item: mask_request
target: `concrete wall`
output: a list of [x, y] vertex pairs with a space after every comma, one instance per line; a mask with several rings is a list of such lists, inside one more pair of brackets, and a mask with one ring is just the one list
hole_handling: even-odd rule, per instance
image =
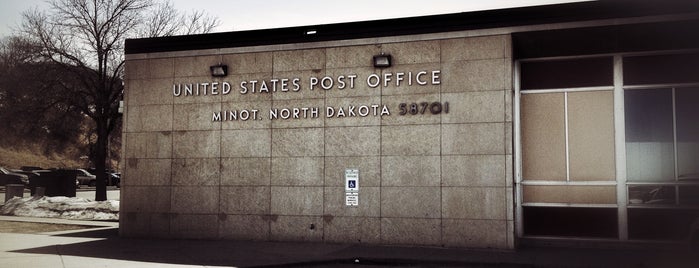
[[[491, 248], [512, 248], [514, 244], [512, 173], [512, 69], [511, 43], [509, 35], [427, 41], [231, 54], [201, 55], [170, 57], [165, 54], [144, 55], [127, 59], [124, 138], [124, 164], [120, 231], [123, 236], [212, 239], [285, 240]], [[424, 71], [440, 70], [440, 84], [369, 87], [364, 79], [374, 73]], [[237, 91], [240, 81], [264, 80], [299, 77], [303, 88], [297, 92], [241, 94]], [[229, 81], [234, 88], [229, 95], [173, 96], [173, 84]], [[390, 115], [359, 117], [326, 118], [326, 107], [381, 104], [390, 108]], [[307, 89], [310, 77], [338, 76], [356, 73], [358, 80], [354, 89]], [[399, 103], [425, 102], [449, 102], [449, 114], [399, 115]], [[359, 207], [345, 206], [344, 172], [346, 168], [358, 168], [360, 175]], [[271, 108], [320, 107], [319, 118], [281, 119], [270, 120], [267, 113]], [[259, 120], [213, 122], [212, 112], [237, 109], [257, 109], [262, 112]], [[374, 69], [371, 58], [382, 52], [393, 55], [393, 66], [385, 69]], [[221, 63], [229, 65], [229, 76], [218, 79], [211, 78], [209, 66]]]

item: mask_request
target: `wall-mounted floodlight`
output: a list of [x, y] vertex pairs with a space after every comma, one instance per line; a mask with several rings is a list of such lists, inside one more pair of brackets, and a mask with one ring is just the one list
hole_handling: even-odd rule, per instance
[[373, 63], [374, 67], [381, 68], [391, 67], [392, 61], [391, 55], [381, 53], [383, 54], [373, 56]]
[[223, 64], [217, 64], [219, 65], [210, 66], [211, 75], [214, 77], [223, 77], [227, 76], [227, 74], [228, 66]]

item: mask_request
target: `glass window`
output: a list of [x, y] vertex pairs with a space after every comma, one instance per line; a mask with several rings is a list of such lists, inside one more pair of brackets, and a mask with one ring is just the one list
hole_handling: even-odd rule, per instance
[[629, 208], [628, 213], [629, 228], [628, 233], [630, 239], [661, 240], [682, 240], [687, 239], [689, 232], [689, 227], [695, 219], [699, 217], [699, 210], [665, 209], [657, 209]]
[[617, 208], [588, 208], [566, 207], [523, 207], [523, 227], [525, 235], [542, 236], [558, 236], [583, 237], [616, 238], [618, 234], [617, 227]]
[[521, 96], [522, 122], [522, 143], [523, 165], [523, 178], [530, 180], [553, 180], [566, 181], [566, 173], [565, 124], [564, 99], [564, 93], [554, 93], [550, 94], [526, 94]]
[[677, 141], [677, 150], [678, 180], [683, 181], [690, 181], [699, 183], [699, 88], [682, 88], [675, 90], [676, 99]]
[[679, 186], [679, 204], [682, 205], [696, 206], [699, 205], [699, 185], [682, 185], [684, 186]]
[[627, 174], [628, 181], [674, 181], [674, 146], [672, 98], [672, 91], [668, 89], [651, 89], [649, 90], [627, 90], [624, 95], [625, 107]]
[[699, 82], [699, 53], [692, 54], [658, 55], [625, 57], [623, 61], [624, 71], [624, 85], [630, 85], [657, 84], [676, 83], [684, 83]]
[[652, 186], [645, 185], [641, 186], [628, 186], [628, 194], [629, 204], [668, 204], [673, 205], [676, 203], [675, 186]]
[[614, 142], [613, 91], [594, 91], [592, 92], [568, 92], [569, 140], [570, 181], [588, 181], [615, 180], [616, 176]]
[[523, 90], [532, 89], [551, 89], [555, 88], [559, 89], [577, 87], [609, 86], [613, 85], [613, 61], [611, 57], [600, 57], [596, 58], [573, 59], [563, 60], [532, 62], [522, 62], [520, 65], [520, 72], [521, 76], [520, 85]]

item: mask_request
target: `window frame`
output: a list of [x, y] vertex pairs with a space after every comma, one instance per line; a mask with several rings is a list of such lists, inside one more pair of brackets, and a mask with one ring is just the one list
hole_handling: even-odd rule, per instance
[[[614, 53], [574, 56], [552, 57], [514, 60], [513, 65], [513, 119], [515, 199], [515, 232], [517, 238], [537, 238], [532, 236], [525, 236], [523, 228], [523, 207], [532, 206], [555, 207], [602, 207], [617, 208], [618, 216], [618, 238], [613, 240], [629, 241], [628, 232], [628, 209], [648, 208], [681, 209], [699, 209], [699, 205], [680, 205], [679, 186], [698, 185], [697, 183], [677, 181], [677, 172], [675, 172], [675, 182], [627, 182], [626, 144], [624, 98], [624, 90], [666, 88], [673, 88], [673, 114], [675, 114], [674, 97], [674, 88], [699, 87], [699, 83], [680, 83], [633, 85], [624, 85], [623, 78], [623, 57], [699, 53], [699, 49], [689, 50], [671, 50], [644, 52]], [[521, 96], [525, 94], [562, 93], [566, 95], [571, 92], [586, 92], [589, 91], [613, 91], [614, 153], [616, 176], [613, 181], [570, 181], [570, 159], [568, 137], [568, 116], [566, 113], [566, 181], [524, 180], [523, 175]], [[593, 57], [611, 57], [613, 61], [613, 85], [605, 86], [552, 89], [521, 89], [521, 62], [538, 61], [570, 60]], [[617, 204], [608, 204], [532, 203], [523, 203], [523, 187], [529, 185], [585, 185], [604, 186], [615, 185]], [[663, 185], [675, 186], [675, 196], [676, 200], [674, 205], [648, 204], [630, 204], [629, 195], [629, 187], [638, 185]], [[673, 121], [675, 140], [674, 139], [675, 166], [677, 166], [676, 116]], [[564, 108], [567, 114], [567, 100]], [[590, 240], [588, 237], [579, 239]], [[567, 236], [566, 239], [576, 239]]]

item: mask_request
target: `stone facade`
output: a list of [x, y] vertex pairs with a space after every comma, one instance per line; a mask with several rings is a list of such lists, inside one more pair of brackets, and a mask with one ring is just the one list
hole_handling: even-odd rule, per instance
[[[512, 52], [510, 35], [476, 37], [365, 45], [242, 53], [192, 52], [191, 56], [171, 56], [156, 53], [128, 59], [126, 65], [124, 144], [124, 163], [120, 231], [123, 236], [143, 237], [293, 241], [314, 241], [486, 248], [514, 248], [512, 140]], [[440, 82], [425, 85], [389, 84], [371, 88], [365, 79], [372, 74], [427, 71], [440, 70]], [[240, 81], [269, 81], [276, 78], [299, 78], [302, 84], [299, 92], [252, 93], [242, 94], [237, 90]], [[229, 81], [233, 87], [231, 94], [196, 96], [174, 96], [173, 84]], [[327, 117], [326, 107], [384, 104], [390, 109], [390, 116]], [[345, 206], [344, 170], [356, 167], [360, 174], [359, 207]], [[358, 76], [355, 88], [339, 89], [338, 81], [328, 90], [307, 88], [311, 77], [336, 77], [351, 74]], [[400, 103], [449, 102], [449, 112], [399, 115]], [[292, 107], [320, 107], [318, 118], [270, 119], [267, 111]], [[259, 120], [213, 121], [212, 112], [257, 108], [260, 112]], [[373, 68], [372, 57], [381, 53], [391, 54], [393, 61], [391, 68]], [[212, 78], [208, 67], [219, 63], [228, 64], [228, 77]]]

